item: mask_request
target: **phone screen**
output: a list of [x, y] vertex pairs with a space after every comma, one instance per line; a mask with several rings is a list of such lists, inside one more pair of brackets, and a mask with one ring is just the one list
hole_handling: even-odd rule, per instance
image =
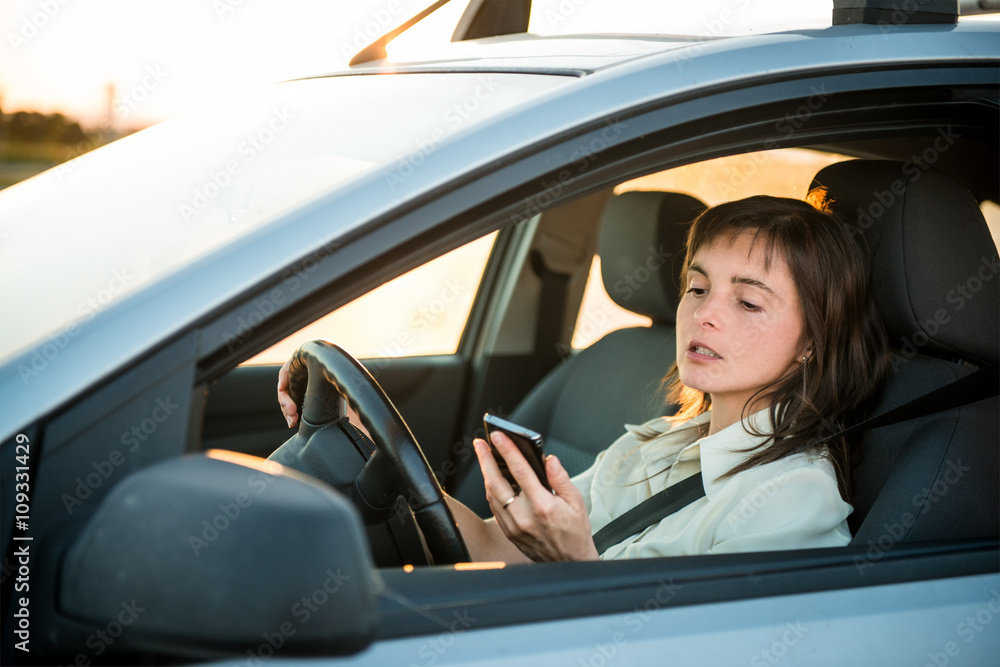
[[[484, 416], [484, 424], [488, 435], [494, 431], [503, 431], [514, 443], [528, 462], [544, 487], [551, 490], [545, 471], [544, 460], [544, 448], [542, 436], [538, 433], [486, 412]], [[501, 472], [514, 489], [515, 494], [521, 489], [511, 474], [505, 460], [489, 439], [487, 438], [497, 464]]]

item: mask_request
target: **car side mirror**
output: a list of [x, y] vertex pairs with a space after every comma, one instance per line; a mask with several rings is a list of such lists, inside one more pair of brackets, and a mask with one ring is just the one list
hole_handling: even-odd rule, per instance
[[271, 655], [348, 654], [363, 650], [373, 639], [376, 626], [375, 600], [378, 581], [357, 512], [339, 492], [271, 461], [222, 451], [170, 460], [135, 472], [113, 489], [68, 550], [62, 566], [59, 608], [66, 614], [102, 627], [117, 622], [124, 626], [116, 648], [205, 657], [231, 654], [263, 658]]

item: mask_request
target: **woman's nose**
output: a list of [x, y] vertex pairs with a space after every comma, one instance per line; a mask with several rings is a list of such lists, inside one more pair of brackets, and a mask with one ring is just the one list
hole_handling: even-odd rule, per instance
[[710, 293], [699, 305], [695, 312], [695, 320], [698, 325], [702, 327], [706, 327], [717, 328], [719, 324], [719, 317], [717, 301]]

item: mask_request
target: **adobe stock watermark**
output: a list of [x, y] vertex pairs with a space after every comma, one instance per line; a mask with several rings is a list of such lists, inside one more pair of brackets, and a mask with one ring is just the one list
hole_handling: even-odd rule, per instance
[[273, 289], [265, 296], [255, 299], [249, 312], [238, 317], [233, 329], [223, 333], [223, 342], [232, 353], [241, 344], [250, 338], [254, 331], [285, 303], [289, 296], [311, 280], [312, 274], [318, 269], [320, 262], [340, 248], [340, 242], [319, 239], [320, 248], [284, 272], [281, 285]]
[[373, 9], [369, 12], [368, 19], [363, 24], [355, 26], [352, 41], [340, 43], [340, 51], [345, 60], [350, 60], [360, 51], [370, 44], [376, 39], [389, 31], [393, 26], [399, 22], [397, 18], [402, 11], [402, 4], [397, 0], [391, 0], [382, 8]]
[[381, 357], [370, 359], [365, 365], [373, 377], [377, 378], [381, 372], [391, 365], [392, 359], [405, 353], [415, 343], [414, 334], [424, 331], [434, 325], [450, 308], [455, 303], [472, 289], [473, 285], [460, 276], [446, 278], [442, 286], [433, 297], [413, 309], [408, 321], [407, 327], [399, 331], [380, 347]]
[[247, 0], [212, 0], [212, 6], [217, 18], [221, 21], [227, 20], [228, 16], [247, 3]]
[[[446, 456], [438, 469], [431, 472], [443, 487], [448, 479], [463, 469], [463, 466], [475, 457], [474, 450], [468, 440], [456, 440], [450, 448], [451, 456]], [[396, 521], [411, 521], [415, 520], [410, 506], [419, 500], [418, 493], [410, 488], [408, 496], [400, 496], [393, 508], [393, 513]], [[481, 428], [475, 433], [475, 437], [483, 437], [485, 433]]]
[[780, 636], [768, 647], [755, 654], [750, 661], [751, 667], [769, 667], [778, 663], [782, 658], [788, 654], [790, 648], [796, 645], [804, 634], [809, 630], [798, 621], [786, 623]]
[[935, 310], [933, 317], [918, 321], [919, 327], [908, 337], [903, 335], [898, 345], [899, 352], [891, 351], [890, 362], [894, 370], [916, 356], [922, 348], [929, 344], [942, 329], [952, 322], [953, 314], [962, 310], [1000, 271], [1000, 257], [983, 255], [975, 272], [963, 281], [958, 282], [944, 297], [949, 307]]
[[888, 20], [880, 19], [876, 21], [883, 39], [887, 40], [890, 33], [898, 31], [900, 26], [905, 25], [911, 16], [924, 8], [935, 0], [905, 0], [898, 5], [889, 16]]
[[134, 111], [142, 107], [152, 95], [170, 75], [159, 64], [145, 66], [136, 78], [136, 82], [117, 95], [113, 106], [114, 118], [103, 118], [94, 131], [88, 132], [86, 138], [69, 149], [65, 157], [65, 161], [53, 168], [51, 172], [61, 182], [71, 175], [82, 163], [74, 159], [102, 146], [119, 137], [120, 133], [115, 127], [116, 122], [124, 120]]
[[76, 313], [81, 319], [74, 321], [50, 336], [32, 350], [30, 362], [18, 364], [18, 373], [23, 384], [28, 387], [32, 380], [40, 376], [80, 332], [80, 326], [89, 321], [126, 291], [135, 279], [125, 268], [112, 270], [112, 276], [103, 288], [78, 303]]
[[447, 109], [442, 115], [443, 124], [434, 128], [423, 137], [414, 140], [415, 149], [397, 160], [396, 168], [383, 177], [392, 192], [416, 171], [430, 155], [436, 151], [440, 143], [464, 125], [469, 119], [474, 117], [484, 102], [492, 96], [499, 87], [499, 83], [493, 73], [477, 77], [476, 84], [470, 93]]
[[897, 198], [906, 193], [907, 183], [917, 182], [962, 135], [953, 130], [952, 126], [938, 127], [934, 141], [919, 154], [913, 154], [900, 168], [901, 176], [892, 182], [887, 190], [876, 190], [872, 192], [871, 201], [867, 207], [859, 206], [857, 210], [857, 220], [861, 231], [866, 230], [873, 226], [895, 202]]
[[[666, 266], [668, 267], [677, 253], [667, 252], [661, 243], [657, 247], [647, 246], [647, 254], [643, 262], [635, 266], [632, 271], [623, 272], [612, 286], [612, 290], [617, 297], [614, 301], [618, 304], [627, 304], [642, 287]], [[584, 315], [582, 322], [578, 323], [576, 334], [580, 336], [578, 347], [583, 348], [587, 347], [597, 339], [609, 317], [616, 313], [616, 305], [610, 301], [603, 301], [599, 308], [590, 310]], [[572, 354], [573, 349], [561, 343], [556, 343], [557, 350], [562, 358]]]
[[118, 119], [125, 119], [136, 109], [140, 107], [161, 84], [168, 78], [169, 74], [159, 65], [147, 65], [144, 69], [140, 79], [117, 96], [114, 106], [114, 112]]
[[60, 12], [65, 5], [69, 4], [70, 0], [39, 0], [36, 4], [37, 9], [28, 15], [22, 17], [17, 29], [8, 31], [7, 36], [8, 43], [16, 55], [23, 47], [41, 33]]
[[588, 3], [590, 0], [562, 0], [553, 8], [547, 8], [544, 12], [543, 16], [549, 28], [553, 28], [566, 21], [582, 6]]
[[[985, 604], [973, 615], [967, 616], [955, 626], [955, 634], [967, 645], [974, 641], [991, 623], [995, 615], [1000, 614], [1000, 591], [994, 588], [990, 590], [991, 596]], [[927, 653], [928, 661], [924, 663], [924, 667], [945, 667], [951, 663], [953, 659], [961, 654], [963, 646], [956, 641], [952, 640], [945, 643], [941, 650]]]
[[703, 23], [702, 30], [698, 37], [701, 38], [695, 44], [678, 50], [675, 63], [678, 70], [682, 71], [687, 64], [701, 56], [706, 45], [710, 43], [715, 39], [726, 34], [728, 29], [735, 23], [740, 16], [742, 11], [746, 10], [750, 5], [750, 0], [731, 0], [723, 6], [715, 17]]
[[[782, 141], [770, 136], [760, 150], [746, 154], [738, 165], [724, 165], [720, 171], [722, 178], [715, 181], [714, 188], [720, 197], [727, 200], [735, 199], [739, 189], [745, 185], [769, 163], [772, 155], [768, 152], [782, 147]], [[792, 111], [788, 113], [774, 123], [775, 133], [781, 135], [781, 140], [787, 140], [808, 123], [825, 105], [830, 96], [824, 83], [819, 86], [811, 84], [809, 88], [810, 95]]]
[[605, 120], [605, 126], [598, 135], [581, 142], [570, 155], [571, 165], [559, 171], [553, 181], [541, 180], [542, 191], [526, 200], [522, 209], [511, 216], [511, 224], [528, 220], [542, 213], [546, 207], [556, 201], [566, 187], [577, 177], [587, 172], [597, 160], [600, 153], [617, 144], [629, 124], [616, 117]]
[[206, 181], [201, 185], [194, 188], [191, 198], [186, 202], [179, 204], [179, 211], [184, 223], [188, 224], [201, 213], [231, 185], [235, 177], [245, 168], [281, 134], [290, 124], [294, 117], [286, 108], [273, 108], [270, 116], [259, 129], [246, 135], [237, 148], [237, 157], [228, 160], [217, 169], [210, 170]]
[[[420, 664], [424, 667], [429, 667], [434, 664], [454, 645], [457, 636], [469, 630], [478, 619], [470, 615], [466, 608], [461, 614], [457, 611], [453, 612], [453, 620], [447, 621], [437, 620], [447, 629], [438, 635], [423, 642], [417, 651], [417, 655], [424, 661]], [[410, 663], [409, 667], [421, 667], [416, 663]]]
[[245, 662], [247, 667], [260, 667], [264, 661], [274, 656], [284, 645], [288, 639], [295, 635], [299, 628], [308, 623], [343, 587], [352, 578], [342, 572], [342, 568], [338, 566], [335, 572], [328, 568], [325, 572], [326, 577], [320, 586], [294, 603], [289, 610], [289, 620], [283, 621], [274, 631], [261, 633], [263, 641], [257, 646], [246, 650], [247, 658]]
[[732, 531], [744, 526], [755, 517], [760, 510], [764, 508], [777, 493], [782, 483], [789, 476], [789, 472], [782, 472], [775, 477], [766, 481], [749, 492], [741, 501], [727, 516], [727, 525]]
[[126, 462], [128, 455], [132, 454], [170, 418], [181, 406], [175, 403], [168, 397], [156, 399], [155, 406], [149, 415], [120, 435], [121, 449], [113, 449], [106, 458], [90, 463], [94, 471], [75, 479], [76, 484], [73, 494], [63, 493], [61, 498], [68, 515], [72, 515], [73, 511], [88, 499]]
[[607, 642], [597, 642], [588, 658], [578, 660], [577, 665], [581, 667], [604, 667], [617, 657], [630, 638], [639, 634], [648, 623], [652, 620], [654, 612], [669, 604], [676, 595], [682, 590], [683, 586], [679, 584], [675, 584], [671, 577], [669, 581], [659, 580], [659, 586], [656, 592], [641, 605], [634, 607], [632, 611], [626, 614], [623, 621], [629, 632], [622, 630], [615, 631]]
[[75, 667], [88, 667], [91, 663], [91, 656], [100, 657], [125, 633], [127, 628], [133, 624], [146, 609], [138, 604], [136, 599], [129, 601], [124, 601], [120, 603], [121, 610], [113, 620], [109, 621], [105, 627], [99, 628], [87, 637], [85, 644], [91, 651], [91, 653], [78, 653], [71, 664]]
[[219, 511], [213, 516], [202, 521], [199, 532], [189, 534], [187, 541], [195, 557], [197, 557], [219, 539], [239, 518], [244, 511], [253, 504], [255, 498], [267, 490], [275, 478], [266, 473], [254, 472], [248, 476], [246, 483], [247, 491], [240, 491], [231, 502], [220, 503], [218, 507]]
[[939, 478], [929, 487], [924, 487], [912, 497], [911, 502], [914, 512], [903, 512], [895, 521], [883, 523], [883, 531], [876, 539], [867, 541], [868, 548], [864, 557], [855, 556], [853, 560], [859, 575], [864, 576], [865, 570], [879, 561], [901, 540], [905, 537], [918, 518], [931, 510], [972, 468], [963, 463], [962, 458], [947, 461]]

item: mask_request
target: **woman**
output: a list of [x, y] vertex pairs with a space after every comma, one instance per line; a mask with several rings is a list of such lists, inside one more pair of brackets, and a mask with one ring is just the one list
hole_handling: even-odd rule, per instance
[[[676, 325], [677, 357], [669, 373], [670, 400], [680, 405], [679, 414], [632, 428], [598, 457], [591, 468], [572, 479], [554, 456], [546, 457], [546, 473], [553, 492], [545, 490], [513, 443], [500, 432], [491, 437], [522, 490], [517, 495], [501, 474], [485, 440], [474, 441], [494, 519], [484, 521], [455, 499], [448, 499], [473, 559], [513, 562], [610, 559], [847, 545], [852, 448], [840, 439], [812, 444], [855, 420], [878, 386], [888, 364], [885, 335], [869, 298], [864, 256], [850, 229], [826, 211], [820, 193], [811, 193], [810, 202], [760, 196], [712, 207], [695, 220], [689, 232]], [[701, 471], [706, 495], [636, 535], [598, 554], [592, 535], [610, 521], [661, 490]], [[287, 374], [279, 375], [279, 398], [285, 415], [295, 419], [295, 406], [282, 391]]]

